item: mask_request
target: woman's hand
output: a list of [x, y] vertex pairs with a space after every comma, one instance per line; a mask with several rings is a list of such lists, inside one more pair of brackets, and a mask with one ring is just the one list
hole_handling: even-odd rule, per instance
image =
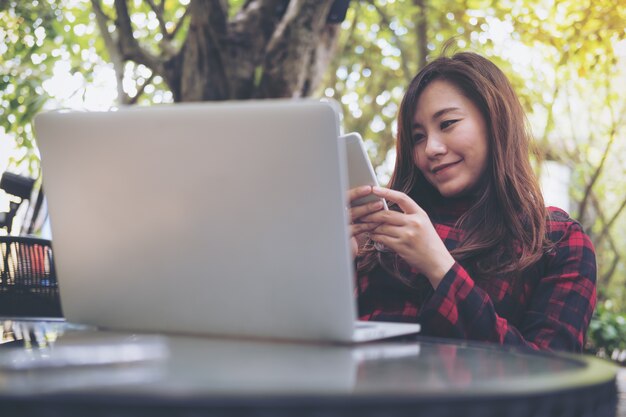
[[[359, 248], [365, 241], [367, 238], [367, 234], [377, 226], [377, 223], [371, 223], [363, 222], [362, 218], [383, 209], [383, 204], [381, 200], [357, 206], [351, 207], [349, 211], [351, 240], [351, 247], [353, 259], [357, 256]], [[363, 186], [349, 190], [348, 195], [349, 203], [366, 196], [372, 194], [372, 186]]]
[[358, 218], [365, 225], [379, 225], [367, 230], [371, 239], [384, 245], [395, 252], [419, 272], [425, 275], [435, 288], [455, 262], [439, 236], [425, 211], [407, 195], [401, 192], [380, 187], [373, 187], [372, 193], [398, 205], [402, 212], [390, 210], [378, 211]]

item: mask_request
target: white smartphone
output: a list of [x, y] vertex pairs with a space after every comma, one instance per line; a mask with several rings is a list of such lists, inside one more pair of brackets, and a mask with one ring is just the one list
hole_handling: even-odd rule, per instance
[[[373, 167], [365, 149], [363, 141], [360, 134], [353, 132], [339, 137], [339, 140], [345, 144], [348, 171], [349, 189], [355, 188], [360, 186], [367, 185], [378, 186], [378, 182]], [[388, 209], [386, 201], [379, 197], [372, 195], [367, 196], [356, 200], [351, 203], [352, 207], [379, 200], [383, 200], [384, 210]]]

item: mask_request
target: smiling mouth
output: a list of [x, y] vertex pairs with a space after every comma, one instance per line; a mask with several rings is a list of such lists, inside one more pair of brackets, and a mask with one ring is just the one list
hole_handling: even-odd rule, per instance
[[452, 163], [444, 164], [437, 166], [432, 169], [432, 173], [434, 174], [438, 174], [440, 172], [461, 162], [461, 160], [457, 161]]

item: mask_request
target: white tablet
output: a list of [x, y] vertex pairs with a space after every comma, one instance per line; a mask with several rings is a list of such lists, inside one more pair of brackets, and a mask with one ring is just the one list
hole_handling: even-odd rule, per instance
[[[339, 140], [345, 143], [347, 160], [348, 171], [349, 189], [355, 188], [360, 186], [367, 185], [378, 186], [378, 182], [373, 167], [365, 149], [361, 136], [357, 133], [352, 132], [339, 137]], [[352, 206], [357, 206], [380, 199], [372, 194], [352, 202]], [[381, 199], [383, 201], [384, 209], [388, 209], [385, 199]]]

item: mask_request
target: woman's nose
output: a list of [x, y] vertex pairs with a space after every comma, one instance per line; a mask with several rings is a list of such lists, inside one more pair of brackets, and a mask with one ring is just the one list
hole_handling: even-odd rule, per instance
[[434, 158], [441, 155], [446, 153], [447, 149], [445, 144], [441, 138], [437, 135], [429, 135], [426, 142], [425, 151], [425, 155], [429, 158]]

